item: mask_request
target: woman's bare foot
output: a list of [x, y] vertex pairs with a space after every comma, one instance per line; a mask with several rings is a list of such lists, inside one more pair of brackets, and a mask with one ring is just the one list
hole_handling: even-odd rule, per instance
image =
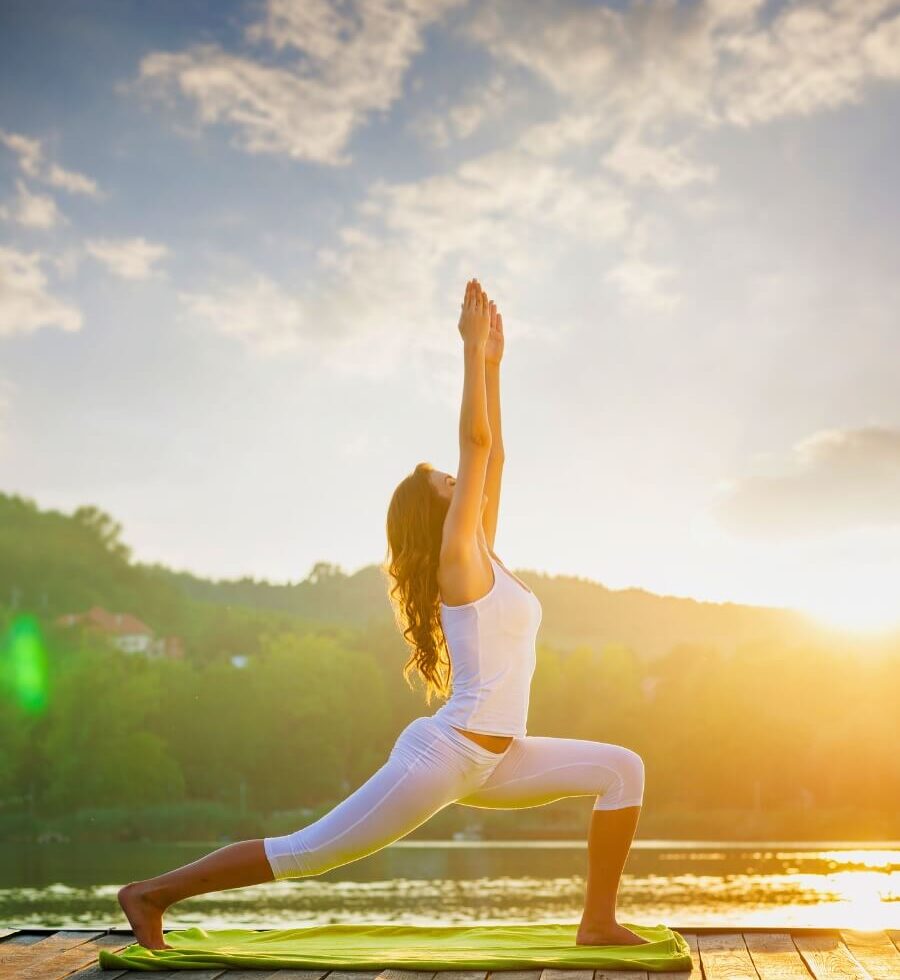
[[588, 926], [582, 923], [579, 927], [576, 937], [576, 944], [587, 945], [636, 945], [645, 944], [651, 941], [641, 937], [618, 923], [613, 922], [605, 925], [594, 925]]
[[120, 889], [117, 894], [118, 900], [132, 928], [138, 944], [148, 949], [168, 949], [175, 948], [163, 942], [162, 917], [165, 907], [155, 903], [152, 898], [141, 886], [141, 882], [131, 882]]

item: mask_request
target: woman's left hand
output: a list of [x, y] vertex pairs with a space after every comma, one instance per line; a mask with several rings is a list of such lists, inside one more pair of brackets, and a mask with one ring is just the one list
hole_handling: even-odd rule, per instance
[[485, 363], [499, 364], [502, 358], [504, 349], [504, 339], [502, 319], [502, 314], [498, 313], [495, 301], [490, 301], [490, 329], [485, 348]]

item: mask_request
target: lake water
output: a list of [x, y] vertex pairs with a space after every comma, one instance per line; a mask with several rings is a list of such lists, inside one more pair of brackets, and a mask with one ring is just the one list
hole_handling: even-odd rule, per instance
[[[175, 905], [166, 915], [165, 927], [270, 928], [349, 922], [444, 923], [578, 922], [582, 906], [587, 855], [584, 842], [401, 841], [373, 855], [314, 878], [296, 879], [195, 897]], [[665, 841], [641, 840], [633, 845], [619, 892], [619, 921], [685, 927], [711, 925], [835, 926], [865, 929], [900, 928], [900, 842], [848, 843]], [[0, 844], [0, 926], [127, 926], [116, 902], [116, 890], [127, 881], [152, 876], [200, 857], [218, 845], [117, 844]]]

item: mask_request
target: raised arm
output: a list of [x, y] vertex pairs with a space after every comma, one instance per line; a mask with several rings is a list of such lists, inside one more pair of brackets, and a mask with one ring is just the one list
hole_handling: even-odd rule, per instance
[[498, 519], [502, 474], [505, 459], [501, 423], [500, 398], [500, 365], [504, 349], [504, 340], [502, 316], [497, 310], [493, 300], [490, 304], [491, 324], [485, 355], [485, 372], [488, 416], [491, 430], [491, 448], [485, 480], [485, 492], [487, 499], [482, 515], [483, 530], [489, 547], [493, 552]]
[[442, 564], [445, 557], [467, 560], [475, 553], [483, 501], [486, 472], [491, 451], [492, 439], [487, 409], [485, 366], [485, 350], [490, 327], [489, 300], [474, 279], [467, 286], [459, 323], [464, 349], [464, 383], [459, 428], [460, 458], [457, 481], [445, 521], [442, 546]]

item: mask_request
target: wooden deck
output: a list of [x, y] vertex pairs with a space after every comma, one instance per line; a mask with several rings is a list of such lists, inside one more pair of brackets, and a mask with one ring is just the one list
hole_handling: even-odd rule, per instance
[[133, 934], [121, 928], [60, 930], [34, 928], [0, 929], [0, 980], [118, 980], [126, 977], [207, 980], [290, 980], [455, 980], [599, 980], [677, 980], [819, 980], [900, 980], [900, 930], [865, 932], [851, 930], [744, 928], [694, 928], [672, 925], [690, 944], [694, 968], [689, 971], [657, 973], [653, 972], [594, 970], [474, 971], [417, 972], [413, 971], [243, 970], [232, 969], [180, 970], [162, 972], [101, 970], [96, 963], [99, 948], [120, 949], [134, 942]]

